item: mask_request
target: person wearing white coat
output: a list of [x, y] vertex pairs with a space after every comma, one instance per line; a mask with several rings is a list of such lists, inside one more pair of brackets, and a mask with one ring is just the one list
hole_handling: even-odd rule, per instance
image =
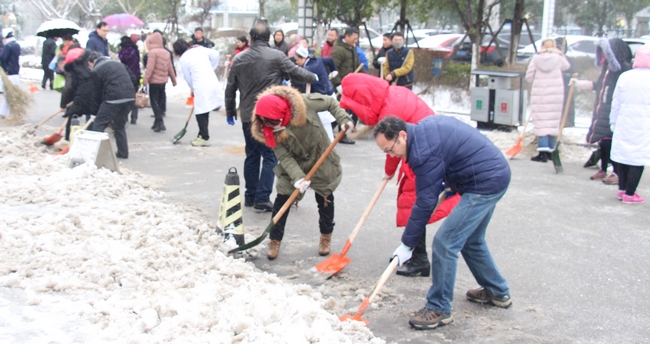
[[636, 193], [636, 189], [639, 183], [645, 166], [650, 164], [650, 83], [650, 46], [644, 45], [639, 48], [636, 53], [633, 69], [624, 73], [619, 77], [614, 91], [610, 116], [610, 125], [613, 133], [611, 155], [611, 160], [618, 163], [618, 189], [617, 196], [623, 203], [630, 204], [644, 203], [644, 198]]
[[173, 45], [174, 52], [179, 58], [179, 63], [182, 75], [189, 86], [194, 98], [194, 109], [199, 129], [199, 133], [196, 139], [191, 141], [192, 146], [209, 146], [209, 133], [208, 128], [210, 111], [217, 109], [224, 105], [223, 97], [215, 71], [218, 65], [220, 58], [219, 54], [216, 50], [210, 49], [200, 46], [190, 46], [188, 42], [182, 39], [178, 39]]

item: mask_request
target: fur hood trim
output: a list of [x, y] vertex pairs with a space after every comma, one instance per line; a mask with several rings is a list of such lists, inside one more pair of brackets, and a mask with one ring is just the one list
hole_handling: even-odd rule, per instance
[[[265, 95], [272, 94], [287, 99], [291, 105], [291, 118], [287, 127], [297, 127], [304, 126], [307, 122], [307, 110], [306, 105], [302, 96], [297, 90], [291, 87], [278, 85], [276, 86], [272, 86], [260, 93], [257, 97], [258, 100]], [[257, 111], [254, 111], [251, 124], [251, 134], [256, 140], [266, 145], [266, 142], [263, 131], [264, 126], [261, 118], [257, 115]], [[281, 130], [274, 133], [275, 137], [276, 143], [280, 143], [286, 140], [289, 136], [286, 132], [286, 130]]]

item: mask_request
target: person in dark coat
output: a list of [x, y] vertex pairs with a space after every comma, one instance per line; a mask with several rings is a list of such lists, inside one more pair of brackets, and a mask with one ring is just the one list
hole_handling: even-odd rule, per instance
[[[124, 35], [121, 39], [121, 48], [118, 55], [120, 60], [131, 72], [139, 81], [141, 75], [140, 64], [140, 54], [137, 45], [133, 42], [132, 38]], [[136, 124], [138, 116], [138, 107], [134, 105], [131, 111], [131, 124]]]
[[[592, 90], [596, 92], [592, 122], [586, 138], [589, 144], [598, 143], [601, 162], [601, 169], [589, 178], [592, 180], [602, 180], [604, 184], [618, 185], [617, 166], [610, 158], [612, 135], [609, 118], [614, 90], [619, 76], [632, 68], [632, 54], [628, 45], [623, 40], [616, 38], [612, 39], [602, 38], [597, 43], [596, 63], [602, 67], [601, 74], [596, 82], [572, 79], [571, 82], [575, 82], [577, 87], [582, 90]], [[614, 170], [612, 174], [607, 175], [607, 169], [610, 162]]]
[[[378, 70], [383, 67], [382, 66], [382, 61], [385, 61], [386, 52], [392, 48], [392, 38], [390, 33], [384, 33], [383, 36], [383, 43], [382, 47], [379, 51], [375, 57], [373, 61], [373, 67]], [[385, 58], [381, 60], [380, 61], [381, 58]]]
[[190, 45], [199, 45], [210, 49], [214, 47], [214, 43], [204, 36], [204, 32], [202, 28], [198, 26], [195, 30], [194, 34], [191, 38]]
[[[328, 74], [325, 66], [321, 60], [312, 56], [309, 56], [309, 52], [306, 47], [301, 47], [296, 52], [295, 57], [296, 64], [317, 75], [319, 80], [312, 84], [311, 85], [311, 93], [319, 93], [325, 95], [332, 95], [334, 91], [333, 87], [328, 77]], [[306, 84], [297, 82], [293, 85], [302, 93], [306, 93]]]
[[[7, 32], [4, 42], [4, 47], [0, 55], [0, 67], [2, 67], [7, 75], [9, 80], [15, 85], [20, 85], [20, 74], [19, 76], [20, 66], [19, 60], [21, 53], [21, 47], [16, 41], [13, 31]], [[0, 107], [0, 117], [5, 118], [9, 112], [9, 105], [6, 100], [6, 97], [3, 97], [2, 104]]]
[[102, 21], [103, 22], [98, 23], [95, 31], [90, 33], [86, 46], [86, 50], [96, 51], [105, 56], [109, 56], [108, 42], [106, 38], [109, 31], [109, 27], [107, 23]]
[[278, 162], [272, 150], [254, 139], [250, 130], [250, 124], [258, 94], [273, 85], [281, 85], [286, 78], [299, 82], [314, 83], [317, 79], [315, 75], [291, 62], [289, 58], [281, 52], [273, 49], [269, 46], [270, 32], [268, 26], [260, 22], [250, 30], [251, 43], [249, 49], [234, 57], [229, 75], [225, 92], [225, 102], [228, 125], [234, 125], [237, 118], [236, 94], [240, 90], [240, 99], [239, 108], [246, 145], [246, 159], [244, 165], [244, 175], [246, 188], [244, 205], [258, 210], [271, 212], [273, 208], [273, 204], [270, 200], [274, 180], [273, 169]]
[[96, 118], [92, 126], [93, 131], [103, 132], [109, 124], [111, 124], [115, 137], [117, 148], [116, 158], [128, 159], [128, 145], [125, 126], [128, 119], [128, 115], [134, 104], [136, 91], [134, 86], [137, 82], [136, 78], [122, 63], [112, 60], [107, 57], [98, 57], [97, 54], [93, 54], [88, 57], [88, 63], [91, 70], [96, 91], [101, 102], [96, 113]]
[[510, 291], [507, 283], [500, 273], [488, 249], [485, 238], [487, 228], [497, 203], [506, 192], [511, 178], [511, 173], [508, 163], [499, 149], [486, 137], [474, 128], [452, 117], [440, 116], [428, 116], [414, 124], [408, 124], [396, 117], [389, 116], [378, 123], [373, 132], [377, 144], [383, 152], [393, 157], [404, 158], [416, 176], [416, 200], [401, 239], [401, 244], [392, 255], [400, 265], [409, 260], [427, 223], [435, 209], [440, 195], [445, 189], [443, 182], [452, 190], [461, 195], [461, 199], [437, 231], [433, 240], [431, 270], [433, 283], [427, 294], [425, 306], [409, 318], [409, 324], [416, 329], [432, 329], [452, 322], [451, 303], [453, 299], [459, 251], [481, 288], [467, 291], [466, 296], [470, 301], [505, 308], [511, 306]]
[[50, 88], [52, 91], [53, 87], [54, 71], [49, 68], [49, 64], [55, 56], [57, 47], [54, 37], [49, 37], [43, 42], [42, 51], [42, 58], [41, 62], [44, 74], [41, 87], [46, 90], [46, 84], [49, 79], [50, 84]]
[[66, 92], [62, 92], [60, 107], [65, 111], [65, 115], [68, 119], [66, 126], [65, 139], [70, 141], [70, 131], [72, 119], [84, 115], [96, 114], [101, 100], [95, 89], [95, 84], [88, 63], [89, 56], [97, 56], [98, 53], [93, 51], [85, 51], [81, 48], [74, 48], [69, 51], [64, 62], [64, 66], [66, 81]]
[[283, 31], [281, 30], [276, 30], [273, 35], [274, 39], [273, 43], [271, 46], [271, 48], [281, 51], [286, 57], [288, 55], [289, 47], [289, 46], [285, 40], [285, 36]]

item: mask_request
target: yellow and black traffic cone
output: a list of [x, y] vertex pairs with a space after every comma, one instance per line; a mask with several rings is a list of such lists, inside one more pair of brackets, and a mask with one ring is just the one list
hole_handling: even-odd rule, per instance
[[237, 246], [245, 244], [244, 238], [243, 221], [243, 204], [240, 189], [240, 183], [238, 174], [235, 167], [231, 167], [226, 175], [217, 224], [217, 231], [222, 233], [224, 243], [234, 239]]

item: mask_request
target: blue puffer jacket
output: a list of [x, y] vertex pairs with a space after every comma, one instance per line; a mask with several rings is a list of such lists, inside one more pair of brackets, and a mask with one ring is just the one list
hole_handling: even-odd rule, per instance
[[21, 53], [21, 48], [19, 44], [13, 39], [6, 43], [0, 54], [0, 65], [5, 71], [7, 75], [15, 75], [19, 74], [20, 67], [19, 60]]
[[96, 31], [94, 31], [89, 34], [89, 37], [86, 46], [86, 50], [96, 51], [100, 53], [104, 56], [109, 56], [108, 40], [102, 38], [98, 35]]
[[[333, 87], [328, 77], [328, 74], [325, 66], [322, 60], [317, 58], [311, 58], [307, 60], [304, 66], [305, 69], [317, 75], [319, 80], [311, 85], [311, 93], [317, 93], [325, 95], [330, 95], [334, 93]], [[306, 84], [296, 83], [296, 87], [301, 93], [305, 93], [306, 89]]]
[[459, 194], [470, 193], [485, 195], [495, 194], [502, 191], [508, 187], [511, 175], [509, 165], [500, 150], [487, 138], [477, 130], [452, 117], [440, 116], [431, 116], [423, 119], [416, 124], [407, 124], [407, 161], [416, 176], [416, 201], [402, 237], [402, 242], [409, 247], [415, 247], [420, 236], [435, 208], [438, 196], [443, 190], [442, 183], [444, 182]]

